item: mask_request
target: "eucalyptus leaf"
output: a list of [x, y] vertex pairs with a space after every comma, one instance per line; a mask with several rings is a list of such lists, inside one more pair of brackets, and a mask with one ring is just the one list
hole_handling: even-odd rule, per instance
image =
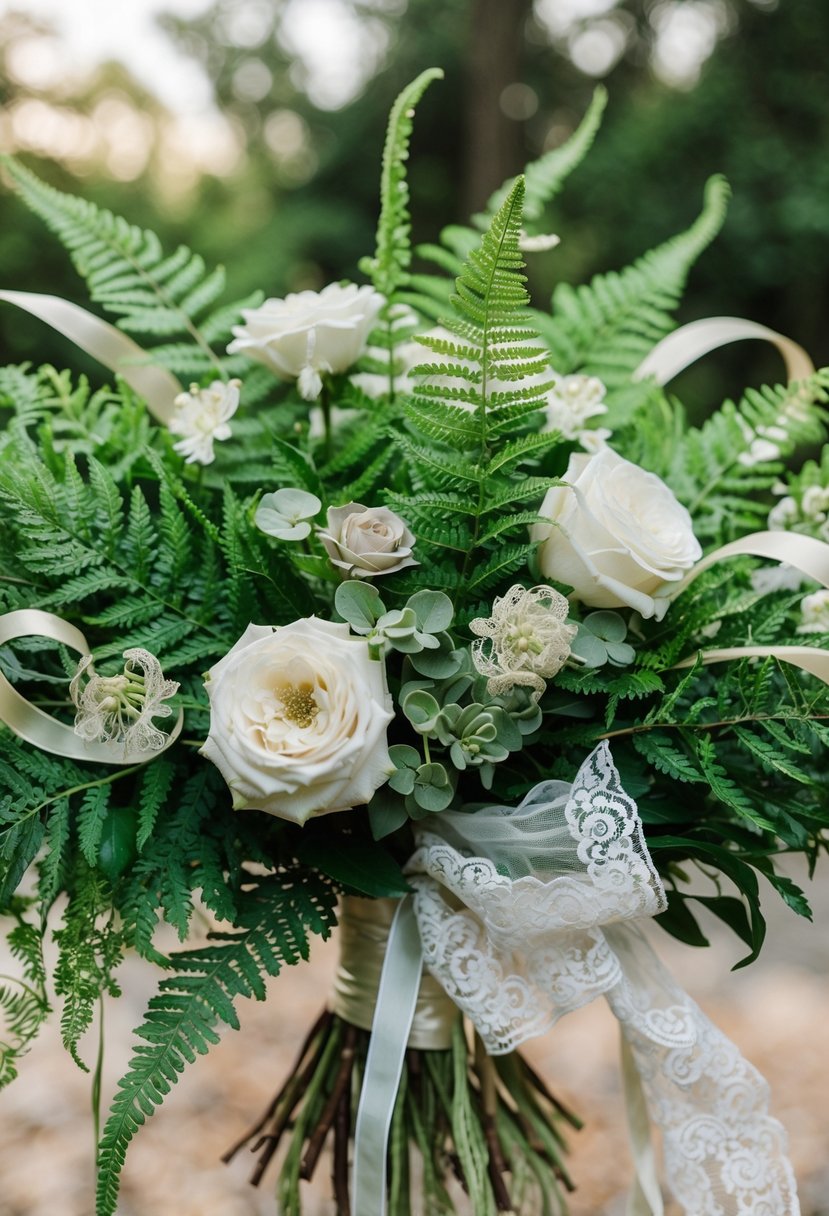
[[588, 614], [583, 621], [584, 626], [595, 636], [607, 642], [623, 642], [627, 633], [627, 627], [623, 617], [616, 612], [605, 610], [599, 610]]
[[370, 632], [386, 609], [376, 588], [369, 584], [355, 579], [340, 583], [335, 594], [335, 608], [342, 618], [359, 631]]
[[450, 598], [444, 592], [429, 590], [421, 590], [409, 599], [407, 606], [415, 611], [420, 630], [426, 633], [433, 634], [442, 632], [448, 629], [452, 622], [454, 614], [454, 607]]

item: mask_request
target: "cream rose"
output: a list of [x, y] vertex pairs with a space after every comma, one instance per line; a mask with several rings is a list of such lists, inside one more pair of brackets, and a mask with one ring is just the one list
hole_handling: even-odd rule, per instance
[[412, 556], [412, 547], [416, 539], [403, 520], [388, 508], [380, 507], [370, 508], [353, 502], [339, 508], [330, 508], [327, 513], [327, 530], [317, 533], [333, 564], [353, 577], [368, 578], [396, 572], [408, 566], [418, 564]]
[[387, 747], [386, 729], [393, 716], [383, 663], [370, 659], [366, 640], [351, 636], [348, 626], [311, 617], [277, 628], [251, 624], [229, 653], [209, 670], [206, 681], [211, 710], [210, 732], [201, 752], [217, 766], [231, 789], [234, 809], [255, 808], [302, 825], [308, 818], [364, 804], [394, 770]]
[[244, 324], [233, 328], [234, 338], [228, 347], [228, 353], [242, 353], [263, 363], [280, 378], [297, 381], [301, 397], [314, 401], [321, 393], [323, 373], [344, 372], [356, 361], [365, 348], [367, 337], [384, 303], [384, 298], [370, 287], [332, 283], [318, 293], [311, 290], [289, 294], [283, 299], [269, 299], [257, 309], [242, 311]]
[[538, 554], [540, 572], [546, 577], [573, 586], [575, 598], [594, 608], [631, 606], [645, 617], [663, 617], [669, 600], [658, 592], [664, 583], [679, 580], [701, 556], [701, 549], [694, 535], [690, 515], [660, 478], [619, 457], [611, 448], [604, 448], [590, 456], [578, 453], [571, 456], [565, 478], [569, 485], [550, 488], [538, 513], [551, 522], [532, 527], [532, 539], [541, 542]]

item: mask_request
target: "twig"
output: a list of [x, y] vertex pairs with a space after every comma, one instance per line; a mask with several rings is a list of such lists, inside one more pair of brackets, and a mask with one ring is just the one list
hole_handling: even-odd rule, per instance
[[349, 1175], [349, 1147], [351, 1104], [350, 1088], [346, 1086], [341, 1092], [334, 1123], [334, 1143], [332, 1179], [337, 1216], [350, 1216]]
[[336, 1116], [341, 1097], [347, 1090], [350, 1082], [354, 1063], [357, 1034], [357, 1027], [347, 1023], [344, 1042], [341, 1052], [340, 1065], [332, 1088], [322, 1112], [310, 1137], [300, 1169], [300, 1178], [307, 1181], [311, 1180], [327, 1136]]
[[313, 1041], [320, 1032], [330, 1024], [333, 1014], [325, 1008], [307, 1035], [298, 1054], [286, 1081], [271, 1101], [261, 1117], [235, 1144], [222, 1155], [221, 1160], [227, 1165], [246, 1144], [259, 1134], [273, 1116], [276, 1110], [295, 1078]]

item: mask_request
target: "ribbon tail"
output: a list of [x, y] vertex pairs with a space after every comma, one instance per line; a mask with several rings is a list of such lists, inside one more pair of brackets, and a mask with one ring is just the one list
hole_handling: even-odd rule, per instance
[[649, 1114], [640, 1076], [630, 1046], [623, 1031], [621, 1037], [621, 1057], [626, 1113], [630, 1140], [636, 1172], [636, 1176], [628, 1203], [626, 1216], [664, 1216], [664, 1206], [657, 1173], [656, 1156], [652, 1141]]
[[[749, 1212], [759, 1216], [800, 1216], [795, 1179], [786, 1152], [786, 1137], [782, 1126], [768, 1114], [768, 1086], [760, 1074], [710, 1021], [665, 970], [638, 929], [628, 923], [605, 927], [606, 936], [622, 966], [622, 980], [606, 994], [627, 1042], [630, 1068], [637, 1073], [643, 1101], [662, 1133], [667, 1182], [688, 1216], [740, 1216]], [[635, 1084], [632, 1093], [637, 1121], [642, 1113]], [[640, 1190], [647, 1194], [637, 1160]], [[641, 1127], [636, 1123], [636, 1135], [641, 1139]]]
[[401, 901], [392, 923], [378, 992], [355, 1129], [352, 1181], [352, 1216], [385, 1216], [387, 1205], [386, 1163], [389, 1132], [404, 1062], [407, 1043], [415, 1013], [423, 961], [419, 933], [411, 895]]
[[43, 321], [72, 342], [81, 350], [126, 381], [146, 402], [149, 410], [160, 423], [165, 424], [172, 418], [175, 398], [183, 390], [180, 382], [165, 368], [149, 362], [147, 353], [122, 331], [73, 303], [52, 295], [2, 290], [0, 300], [16, 306]]

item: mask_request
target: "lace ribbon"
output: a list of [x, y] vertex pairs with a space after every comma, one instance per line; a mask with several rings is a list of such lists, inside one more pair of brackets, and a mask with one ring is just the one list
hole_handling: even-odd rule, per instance
[[767, 1084], [663, 968], [636, 924], [666, 907], [665, 891], [647, 850], [636, 805], [622, 787], [605, 742], [590, 755], [572, 784], [549, 781], [535, 787], [518, 808], [488, 807], [470, 813], [446, 812], [435, 818], [439, 829], [422, 831], [408, 869], [426, 966], [473, 1023], [491, 1055], [505, 1053], [551, 1027], [563, 1015], [604, 994], [620, 1024], [636, 1083], [627, 1085], [631, 1117], [639, 1180], [633, 1211], [658, 1213], [661, 1202], [636, 1107], [636, 1086], [640, 1086], [651, 1118], [662, 1131], [667, 1183], [689, 1216], [798, 1216], [799, 1207], [782, 1126], [769, 1116]]
[[[182, 729], [184, 718], [181, 710], [163, 748], [149, 752], [129, 749], [122, 744], [111, 742], [87, 743], [75, 734], [73, 728], [48, 714], [22, 696], [0, 671], [0, 720], [20, 737], [44, 751], [76, 760], [122, 765], [143, 764], [155, 758], [175, 741]], [[37, 609], [19, 609], [0, 616], [0, 646], [19, 637], [32, 636], [48, 638], [64, 644], [84, 657], [91, 653], [83, 632], [57, 615]]]

